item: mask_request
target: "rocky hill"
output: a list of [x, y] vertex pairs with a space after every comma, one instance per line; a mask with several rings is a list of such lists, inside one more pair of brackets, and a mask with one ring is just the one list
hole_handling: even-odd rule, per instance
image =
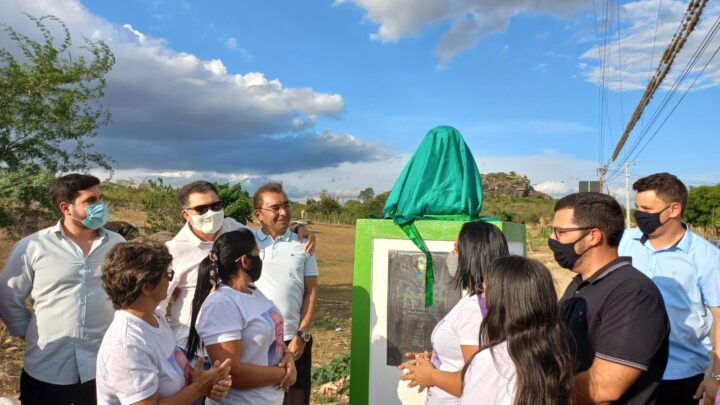
[[482, 174], [483, 198], [487, 200], [491, 200], [496, 197], [519, 198], [531, 197], [540, 199], [553, 200], [550, 196], [541, 192], [534, 190], [530, 183], [529, 179], [525, 176], [521, 176], [513, 172], [508, 173], [501, 172], [497, 173], [492, 173]]

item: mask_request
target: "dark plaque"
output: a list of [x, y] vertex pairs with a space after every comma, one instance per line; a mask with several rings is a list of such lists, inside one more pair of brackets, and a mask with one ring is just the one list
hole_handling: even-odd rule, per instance
[[431, 351], [430, 337], [435, 326], [460, 299], [461, 291], [452, 284], [452, 275], [448, 272], [446, 264], [447, 252], [432, 254], [435, 283], [434, 288], [434, 305], [430, 308], [424, 308], [425, 264], [426, 260], [424, 254], [416, 251], [408, 251], [388, 250], [388, 295], [387, 318], [387, 365], [395, 366], [404, 361], [403, 354], [409, 352]]

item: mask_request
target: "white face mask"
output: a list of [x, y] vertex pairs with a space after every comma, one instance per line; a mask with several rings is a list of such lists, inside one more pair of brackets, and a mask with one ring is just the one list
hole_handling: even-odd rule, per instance
[[223, 224], [224, 218], [224, 210], [216, 211], [208, 210], [205, 214], [201, 215], [190, 215], [193, 227], [199, 231], [206, 234], [213, 234], [219, 231]]

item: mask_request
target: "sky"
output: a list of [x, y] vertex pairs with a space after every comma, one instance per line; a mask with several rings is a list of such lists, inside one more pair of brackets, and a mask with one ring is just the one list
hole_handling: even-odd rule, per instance
[[[1, 0], [0, 22], [28, 35], [38, 36], [25, 14], [57, 16], [69, 26], [78, 47], [82, 37], [107, 42], [116, 58], [103, 102], [112, 114], [112, 123], [102, 128], [92, 143], [115, 160], [113, 179], [163, 178], [176, 186], [197, 179], [240, 183], [250, 192], [268, 180], [282, 181], [291, 198], [314, 197], [322, 190], [350, 198], [368, 186], [378, 193], [389, 190], [429, 129], [448, 124], [461, 131], [482, 173], [512, 171], [529, 178], [534, 188], [557, 197], [576, 191], [578, 180], [597, 180], [596, 170], [606, 163], [685, 12], [687, 2], [668, 0], [613, 2], [609, 0], [317, 0], [300, 2], [219, 0], [214, 2], [146, 0]], [[670, 171], [691, 186], [720, 183], [720, 140], [716, 118], [720, 97], [720, 56], [711, 57], [720, 47], [720, 35], [710, 36], [720, 13], [720, 0], [711, 0], [661, 87], [650, 102], [616, 162], [608, 166], [609, 191], [624, 196], [625, 178], [619, 163], [630, 162], [630, 181], [655, 172]], [[0, 31], [0, 47], [12, 47], [8, 36]], [[710, 38], [704, 51], [694, 58], [705, 38]], [[688, 66], [690, 74], [671, 91]]]

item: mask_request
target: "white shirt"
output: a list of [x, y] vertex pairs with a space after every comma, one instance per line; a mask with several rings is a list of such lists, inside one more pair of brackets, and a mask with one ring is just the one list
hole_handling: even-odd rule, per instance
[[[192, 312], [192, 301], [195, 293], [199, 264], [208, 255], [215, 241], [203, 241], [197, 237], [186, 223], [174, 238], [165, 243], [173, 259], [171, 266], [175, 273], [173, 280], [169, 284], [167, 298], [160, 303], [158, 309], [161, 313], [165, 313], [173, 292], [177, 287], [180, 291], [179, 295], [172, 304], [170, 310], [169, 324], [174, 333], [177, 345], [186, 348], [190, 328]], [[231, 218], [225, 217], [223, 225], [217, 235], [247, 227]]]
[[[88, 255], [84, 255], [81, 248], [64, 233], [59, 221], [55, 226], [41, 230], [22, 239], [14, 247], [0, 276], [0, 317], [13, 336], [25, 336], [26, 348], [23, 367], [30, 376], [44, 382], [60, 385], [67, 385], [94, 379], [96, 372], [96, 357], [104, 334], [112, 320], [114, 310], [101, 282], [101, 266], [106, 254], [112, 246], [125, 240], [119, 234], [100, 228]], [[28, 295], [33, 306], [32, 312], [24, 305]]]
[[160, 327], [154, 327], [140, 318], [125, 311], [116, 311], [113, 321], [103, 339], [98, 356], [96, 387], [98, 404], [119, 405], [136, 403], [153, 395], [157, 392], [160, 398], [168, 397], [177, 393], [189, 383], [191, 370], [184, 353], [175, 344], [175, 339], [169, 325], [159, 312], [154, 313]]
[[[433, 351], [432, 356], [432, 362], [436, 369], [444, 371], [453, 372], [460, 370], [464, 367], [465, 363], [460, 346], [479, 346], [479, 332], [482, 316], [477, 295], [462, 297], [457, 303], [434, 328], [431, 337]], [[427, 404], [457, 404], [460, 399], [435, 386], [428, 389]]]
[[[283, 320], [281, 313], [257, 288], [250, 293], [244, 293], [222, 284], [220, 289], [212, 292], [205, 300], [198, 315], [196, 328], [205, 346], [238, 340], [242, 341], [241, 363], [248, 363], [263, 366], [277, 366], [283, 356], [284, 344], [282, 336]], [[241, 389], [231, 388], [226, 397], [224, 403], [229, 404], [282, 404], [285, 393], [276, 385], [249, 389]], [[206, 404], [221, 404], [207, 398]]]
[[465, 375], [462, 396], [460, 400], [460, 405], [476, 405], [480, 404], [497, 405], [512, 405], [514, 401], [516, 381], [516, 369], [507, 349], [506, 341], [497, 345], [479, 352], [473, 359]]
[[289, 340], [296, 336], [300, 324], [304, 293], [304, 278], [319, 275], [315, 256], [305, 252], [305, 244], [298, 241], [298, 235], [288, 230], [282, 235], [274, 239], [258, 229], [255, 233], [258, 248], [264, 252], [262, 275], [254, 284], [277, 305], [285, 320], [284, 335], [284, 340]]

